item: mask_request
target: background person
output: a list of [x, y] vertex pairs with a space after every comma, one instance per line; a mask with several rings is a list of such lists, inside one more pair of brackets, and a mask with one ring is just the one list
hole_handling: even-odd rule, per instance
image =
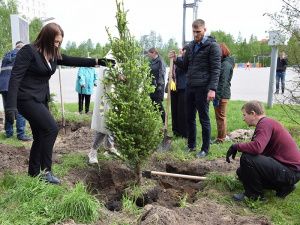
[[209, 102], [214, 100], [221, 68], [221, 54], [219, 45], [216, 43], [215, 39], [209, 36], [205, 36], [206, 29], [204, 20], [198, 19], [193, 22], [192, 26], [194, 39], [187, 46], [186, 52], [183, 61], [178, 60], [174, 51], [170, 52], [169, 57], [173, 58], [175, 65], [184, 69], [187, 74], [186, 100], [188, 135], [188, 151], [195, 151], [196, 143], [196, 112], [198, 111], [200, 121], [202, 129], [202, 142], [201, 150], [197, 155], [197, 157], [204, 157], [208, 154], [210, 146], [211, 127], [209, 115]]
[[225, 43], [221, 43], [220, 45], [222, 58], [221, 63], [221, 71], [220, 75], [217, 89], [216, 93], [216, 97], [214, 101], [213, 102], [216, 120], [217, 128], [217, 137], [214, 143], [220, 143], [224, 142], [226, 137], [227, 131], [227, 124], [226, 115], [227, 105], [229, 100], [231, 96], [231, 81], [233, 73], [234, 63], [234, 58], [230, 56], [230, 51], [226, 44]]
[[[174, 135], [180, 137], [187, 138], [186, 112], [185, 98], [186, 78], [186, 72], [181, 68], [175, 65], [174, 66], [175, 68], [173, 76], [173, 81], [175, 82], [176, 86], [176, 90], [171, 90], [171, 103], [172, 125], [172, 130]], [[177, 57], [178, 60], [182, 60], [186, 50], [184, 47], [183, 49], [179, 49], [179, 53]]]
[[97, 74], [95, 68], [91, 67], [80, 67], [77, 74], [76, 87], [75, 89], [78, 94], [78, 107], [79, 113], [82, 113], [83, 107], [84, 102], [85, 104], [85, 113], [89, 113], [90, 99], [93, 92], [93, 88], [98, 85], [97, 84]]
[[43, 170], [42, 177], [49, 183], [57, 184], [61, 181], [52, 174], [52, 156], [53, 148], [58, 132], [58, 127], [48, 108], [48, 104], [50, 97], [49, 80], [56, 70], [57, 65], [88, 67], [99, 65], [106, 65], [108, 60], [104, 59], [99, 59], [72, 57], [60, 54], [60, 48], [64, 35], [62, 28], [57, 23], [49, 23], [43, 27], [33, 44], [26, 45], [18, 52], [13, 69], [9, 85], [7, 106], [5, 112], [7, 120], [13, 122], [18, 111], [27, 119], [31, 127], [33, 137], [33, 141], [30, 152], [28, 174], [33, 177], [39, 175]]
[[300, 180], [300, 152], [296, 143], [286, 129], [278, 122], [273, 119], [266, 117], [263, 106], [259, 101], [250, 101], [243, 105], [242, 110], [244, 121], [250, 126], [254, 126], [256, 127], [251, 141], [247, 143], [240, 143], [232, 145], [229, 149], [226, 156], [226, 161], [230, 163], [230, 156], [234, 159], [237, 151], [243, 152], [240, 159], [240, 166], [237, 170], [237, 174], [239, 179], [243, 184], [245, 192], [240, 194], [236, 194], [232, 197], [238, 201], [242, 201], [247, 197], [255, 200], [260, 199], [264, 199], [263, 189], [272, 189], [276, 191], [276, 196], [283, 198], [290, 194], [295, 188], [295, 184]]
[[277, 59], [276, 77], [276, 90], [275, 94], [279, 94], [280, 84], [281, 82], [281, 88], [282, 94], [284, 94], [285, 88], [285, 81], [286, 69], [288, 64], [288, 60], [284, 51], [282, 51]]
[[250, 70], [250, 63], [249, 60], [246, 64], [245, 69], [248, 70], [246, 69]]
[[[18, 52], [24, 45], [25, 44], [21, 41], [17, 41], [19, 42], [16, 42], [15, 49], [5, 54], [2, 61], [0, 77], [0, 92], [2, 96], [3, 101], [3, 105], [4, 111], [5, 111], [7, 103], [7, 96], [8, 88], [12, 70], [15, 60], [16, 56]], [[24, 117], [19, 113], [17, 113], [16, 118], [16, 124], [17, 138], [22, 141], [28, 141], [32, 140], [31, 138], [25, 135], [26, 123], [26, 121]], [[6, 137], [8, 138], [12, 137], [14, 132], [13, 123], [12, 123], [5, 118], [5, 122], [4, 129], [5, 127]]]
[[164, 96], [165, 80], [165, 75], [166, 71], [165, 64], [163, 60], [159, 54], [156, 48], [150, 48], [148, 51], [148, 56], [150, 59], [150, 72], [153, 77], [152, 82], [152, 83], [155, 87], [155, 89], [154, 93], [151, 93], [150, 96], [151, 100], [158, 105], [159, 109], [161, 113], [161, 117], [164, 124], [165, 120], [165, 111], [163, 105]]
[[[107, 150], [116, 154], [118, 153], [114, 146], [114, 139], [110, 131], [107, 129], [105, 115], [108, 111], [110, 107], [109, 108], [108, 100], [105, 94], [111, 91], [111, 86], [104, 86], [103, 80], [106, 73], [107, 68], [103, 67], [100, 67], [100, 70], [98, 84], [96, 89], [93, 113], [91, 127], [95, 132], [93, 143], [90, 151], [88, 154], [89, 164], [98, 164], [97, 152], [101, 144]], [[111, 56], [109, 52], [105, 57], [108, 58], [112, 58], [112, 54]]]

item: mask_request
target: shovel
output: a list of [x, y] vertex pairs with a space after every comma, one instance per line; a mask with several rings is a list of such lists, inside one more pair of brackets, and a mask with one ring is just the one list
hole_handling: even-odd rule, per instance
[[62, 121], [62, 125], [64, 133], [65, 135], [66, 133], [66, 127], [65, 114], [64, 105], [62, 91], [61, 73], [61, 66], [58, 67], [59, 75], [59, 81], [60, 93], [61, 107]]
[[143, 177], [150, 178], [152, 177], [152, 175], [166, 176], [171, 177], [187, 179], [194, 180], [207, 180], [207, 177], [198, 176], [188, 175], [172, 173], [163, 172], [155, 171], [143, 171], [142, 174]]
[[170, 90], [172, 76], [173, 72], [173, 59], [171, 59], [170, 62], [170, 68], [168, 77], [169, 83], [168, 81], [167, 94], [167, 101], [165, 113], [165, 117], [164, 130], [163, 129], [164, 135], [163, 140], [158, 150], [161, 151], [167, 151], [170, 149], [171, 145], [171, 141], [172, 137], [168, 135], [168, 118], [170, 106], [170, 100], [171, 88]]

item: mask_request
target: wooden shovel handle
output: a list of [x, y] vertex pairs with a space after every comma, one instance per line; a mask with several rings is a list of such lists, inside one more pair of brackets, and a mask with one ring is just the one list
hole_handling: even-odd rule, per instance
[[174, 177], [186, 179], [197, 180], [205, 180], [208, 178], [206, 177], [199, 176], [187, 175], [181, 174], [169, 173], [165, 172], [151, 171], [151, 175], [158, 175], [165, 176]]

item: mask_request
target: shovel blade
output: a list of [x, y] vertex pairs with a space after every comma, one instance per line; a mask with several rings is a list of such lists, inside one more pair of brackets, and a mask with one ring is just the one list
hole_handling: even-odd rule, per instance
[[170, 147], [171, 147], [172, 137], [168, 136], [165, 136], [162, 142], [158, 147], [158, 151], [160, 152], [164, 152], [169, 151]]

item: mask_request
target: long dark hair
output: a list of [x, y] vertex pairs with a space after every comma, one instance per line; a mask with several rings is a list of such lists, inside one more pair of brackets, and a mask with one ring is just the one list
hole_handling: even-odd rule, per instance
[[54, 23], [50, 23], [46, 25], [42, 28], [42, 29], [33, 43], [33, 45], [37, 47], [38, 51], [45, 55], [46, 55], [52, 59], [60, 59], [61, 57], [60, 48], [56, 48], [54, 44], [56, 35], [62, 35], [60, 36], [64, 37], [64, 32], [60, 26], [58, 24]]

